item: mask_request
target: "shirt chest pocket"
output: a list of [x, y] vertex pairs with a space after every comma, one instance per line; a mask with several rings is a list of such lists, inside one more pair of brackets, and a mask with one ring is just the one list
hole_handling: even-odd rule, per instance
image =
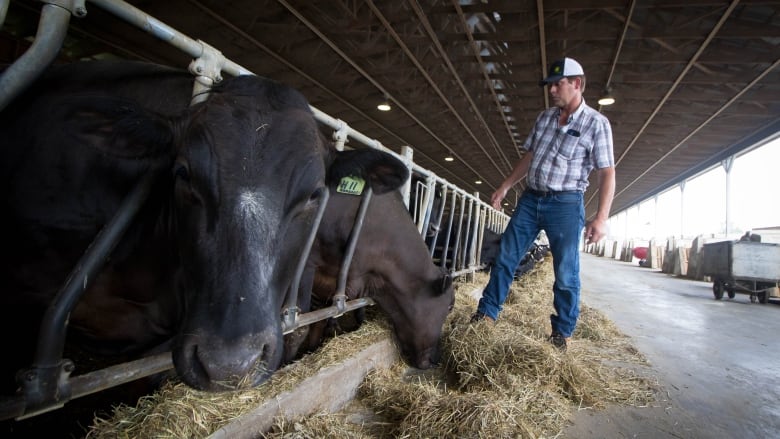
[[558, 150], [558, 155], [567, 160], [582, 159], [587, 157], [592, 148], [592, 139], [587, 138], [580, 135], [576, 135], [569, 133], [559, 133], [560, 144]]

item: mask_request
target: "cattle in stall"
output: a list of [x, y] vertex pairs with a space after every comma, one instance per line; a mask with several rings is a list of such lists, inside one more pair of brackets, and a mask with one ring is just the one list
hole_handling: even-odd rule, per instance
[[[450, 239], [448, 245], [447, 261], [441, 261], [445, 244], [448, 225], [447, 221], [450, 214], [449, 199], [444, 200], [442, 187], [438, 183], [433, 189], [429, 200], [425, 199], [431, 189], [427, 185], [426, 178], [416, 173], [411, 173], [409, 203], [408, 210], [417, 227], [425, 228], [421, 234], [427, 247], [435, 262], [441, 266], [451, 270], [453, 266], [452, 259], [456, 232], [458, 225], [456, 220], [452, 227]], [[444, 202], [446, 209], [441, 209]], [[427, 200], [430, 205], [424, 205]]]
[[[423, 369], [433, 367], [439, 361], [439, 345], [442, 326], [454, 302], [452, 279], [445, 270], [435, 265], [399, 193], [395, 191], [381, 195], [373, 195], [367, 209], [347, 277], [346, 290], [347, 298], [371, 297], [390, 322], [402, 356], [412, 366]], [[331, 195], [307, 265], [308, 281], [301, 284], [304, 290], [311, 289], [312, 301], [321, 306], [330, 305], [337, 288], [340, 266], [361, 201], [360, 194], [339, 192], [339, 180], [329, 174]], [[293, 344], [289, 347], [296, 352], [311, 351], [321, 344], [323, 330], [329, 323], [325, 321], [310, 325], [308, 336], [299, 349]]]
[[[475, 262], [468, 259], [471, 255], [471, 247], [477, 238], [469, 226], [473, 225], [469, 215], [460, 216], [460, 208], [465, 207], [468, 213], [468, 207], [458, 204], [458, 209], [455, 213], [448, 238], [447, 229], [450, 225], [451, 206], [442, 210], [443, 197], [441, 187], [437, 185], [434, 190], [430, 202], [430, 211], [426, 214], [426, 206], [423, 205], [427, 188], [423, 177], [413, 173], [411, 181], [410, 202], [409, 208], [413, 218], [420, 223], [427, 214], [428, 219], [423, 236], [433, 258], [438, 264], [450, 270], [455, 270]], [[490, 268], [498, 253], [501, 236], [486, 225], [482, 228], [479, 256], [479, 264], [485, 268]], [[545, 236], [542, 232], [539, 238], [534, 242], [522, 259], [515, 272], [515, 279], [533, 269], [535, 263], [541, 261], [550, 249]], [[448, 198], [445, 203], [452, 203]], [[460, 229], [460, 237], [457, 236]], [[457, 257], [458, 261], [453, 260]]]
[[[4, 357], [2, 379], [11, 381], [15, 369], [30, 365], [41, 316], [95, 236], [115, 214], [123, 198], [145, 174], [156, 177], [151, 192], [98, 275], [91, 280], [68, 319], [68, 341], [105, 356], [136, 356], [155, 348], [171, 348], [176, 373], [187, 385], [210, 392], [254, 386], [269, 378], [282, 359], [281, 307], [325, 189], [326, 172], [362, 176], [379, 193], [397, 188], [403, 181], [389, 154], [371, 150], [343, 154], [328, 150], [306, 99], [294, 89], [259, 76], [228, 78], [210, 92], [206, 100], [190, 107], [193, 79], [189, 73], [144, 63], [120, 62], [83, 62], [54, 67], [0, 114], [0, 190], [2, 194], [0, 284], [0, 316]], [[3, 391], [17, 386], [5, 381]]]
[[409, 211], [415, 223], [427, 223], [427, 227], [422, 235], [426, 239], [426, 244], [430, 246], [432, 241], [441, 230], [443, 214], [442, 205], [442, 189], [440, 185], [436, 185], [431, 194], [430, 201], [430, 206], [424, 205], [429, 189], [425, 178], [416, 172], [412, 172], [410, 180], [409, 201]]
[[483, 235], [482, 246], [480, 254], [480, 263], [487, 267], [491, 266], [498, 254], [499, 247], [501, 236], [501, 234], [495, 232], [486, 226], [483, 231]]
[[[537, 263], [541, 262], [549, 252], [549, 245], [545, 233], [542, 231], [522, 258], [517, 267], [514, 274], [514, 279], [518, 279], [523, 275], [531, 271]], [[500, 243], [501, 235], [486, 228], [484, 232], [482, 246], [480, 262], [484, 265], [486, 270], [490, 269], [498, 255]]]

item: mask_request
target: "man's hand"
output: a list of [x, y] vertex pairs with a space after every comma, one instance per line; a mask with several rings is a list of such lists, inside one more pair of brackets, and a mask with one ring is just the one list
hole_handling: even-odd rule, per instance
[[584, 233], [584, 237], [587, 244], [597, 243], [601, 239], [606, 236], [607, 230], [607, 226], [605, 221], [597, 218], [593, 220], [586, 222]]
[[594, 220], [586, 222], [584, 237], [587, 244], [596, 243], [606, 235], [607, 231], [606, 218], [608, 218], [615, 191], [615, 170], [613, 165], [612, 167], [604, 168], [598, 170], [599, 192], [599, 208]]
[[491, 195], [491, 205], [497, 210], [501, 210], [501, 203], [505, 197], [508, 191], [509, 190], [502, 187], [500, 187]]

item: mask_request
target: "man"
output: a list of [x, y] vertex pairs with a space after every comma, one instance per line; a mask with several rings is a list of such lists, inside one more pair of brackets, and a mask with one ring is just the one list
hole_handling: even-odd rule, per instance
[[[553, 259], [555, 281], [553, 286], [555, 314], [551, 315], [552, 333], [548, 341], [564, 351], [576, 326], [579, 311], [579, 239], [584, 225], [587, 243], [596, 243], [604, 236], [615, 187], [614, 158], [611, 127], [607, 118], [586, 104], [582, 96], [586, 80], [582, 66], [572, 58], [564, 58], [553, 63], [546, 78], [540, 82], [540, 86], [548, 86], [554, 106], [541, 113], [523, 146], [525, 153], [491, 197], [492, 206], [498, 209], [510, 188], [527, 176], [527, 188], [522, 195], [500, 242], [500, 249], [472, 322], [497, 319], [507, 295], [517, 265], [541, 230], [546, 231]], [[597, 170], [599, 189], [599, 206], [597, 214], [591, 221], [585, 222], [583, 197], [588, 184], [588, 176], [593, 169]]]

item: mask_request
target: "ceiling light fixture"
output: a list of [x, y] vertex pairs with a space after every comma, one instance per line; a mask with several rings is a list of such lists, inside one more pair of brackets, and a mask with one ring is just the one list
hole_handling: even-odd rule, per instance
[[392, 108], [390, 104], [390, 102], [387, 95], [385, 95], [383, 101], [377, 105], [377, 109], [384, 112], [390, 111]]
[[612, 94], [611, 87], [607, 87], [602, 95], [598, 100], [598, 104], [602, 106], [607, 106], [611, 105], [615, 103], [615, 99], [613, 95]]
[[454, 158], [450, 156], [448, 156], [444, 158], [445, 161], [450, 162], [454, 161]]

